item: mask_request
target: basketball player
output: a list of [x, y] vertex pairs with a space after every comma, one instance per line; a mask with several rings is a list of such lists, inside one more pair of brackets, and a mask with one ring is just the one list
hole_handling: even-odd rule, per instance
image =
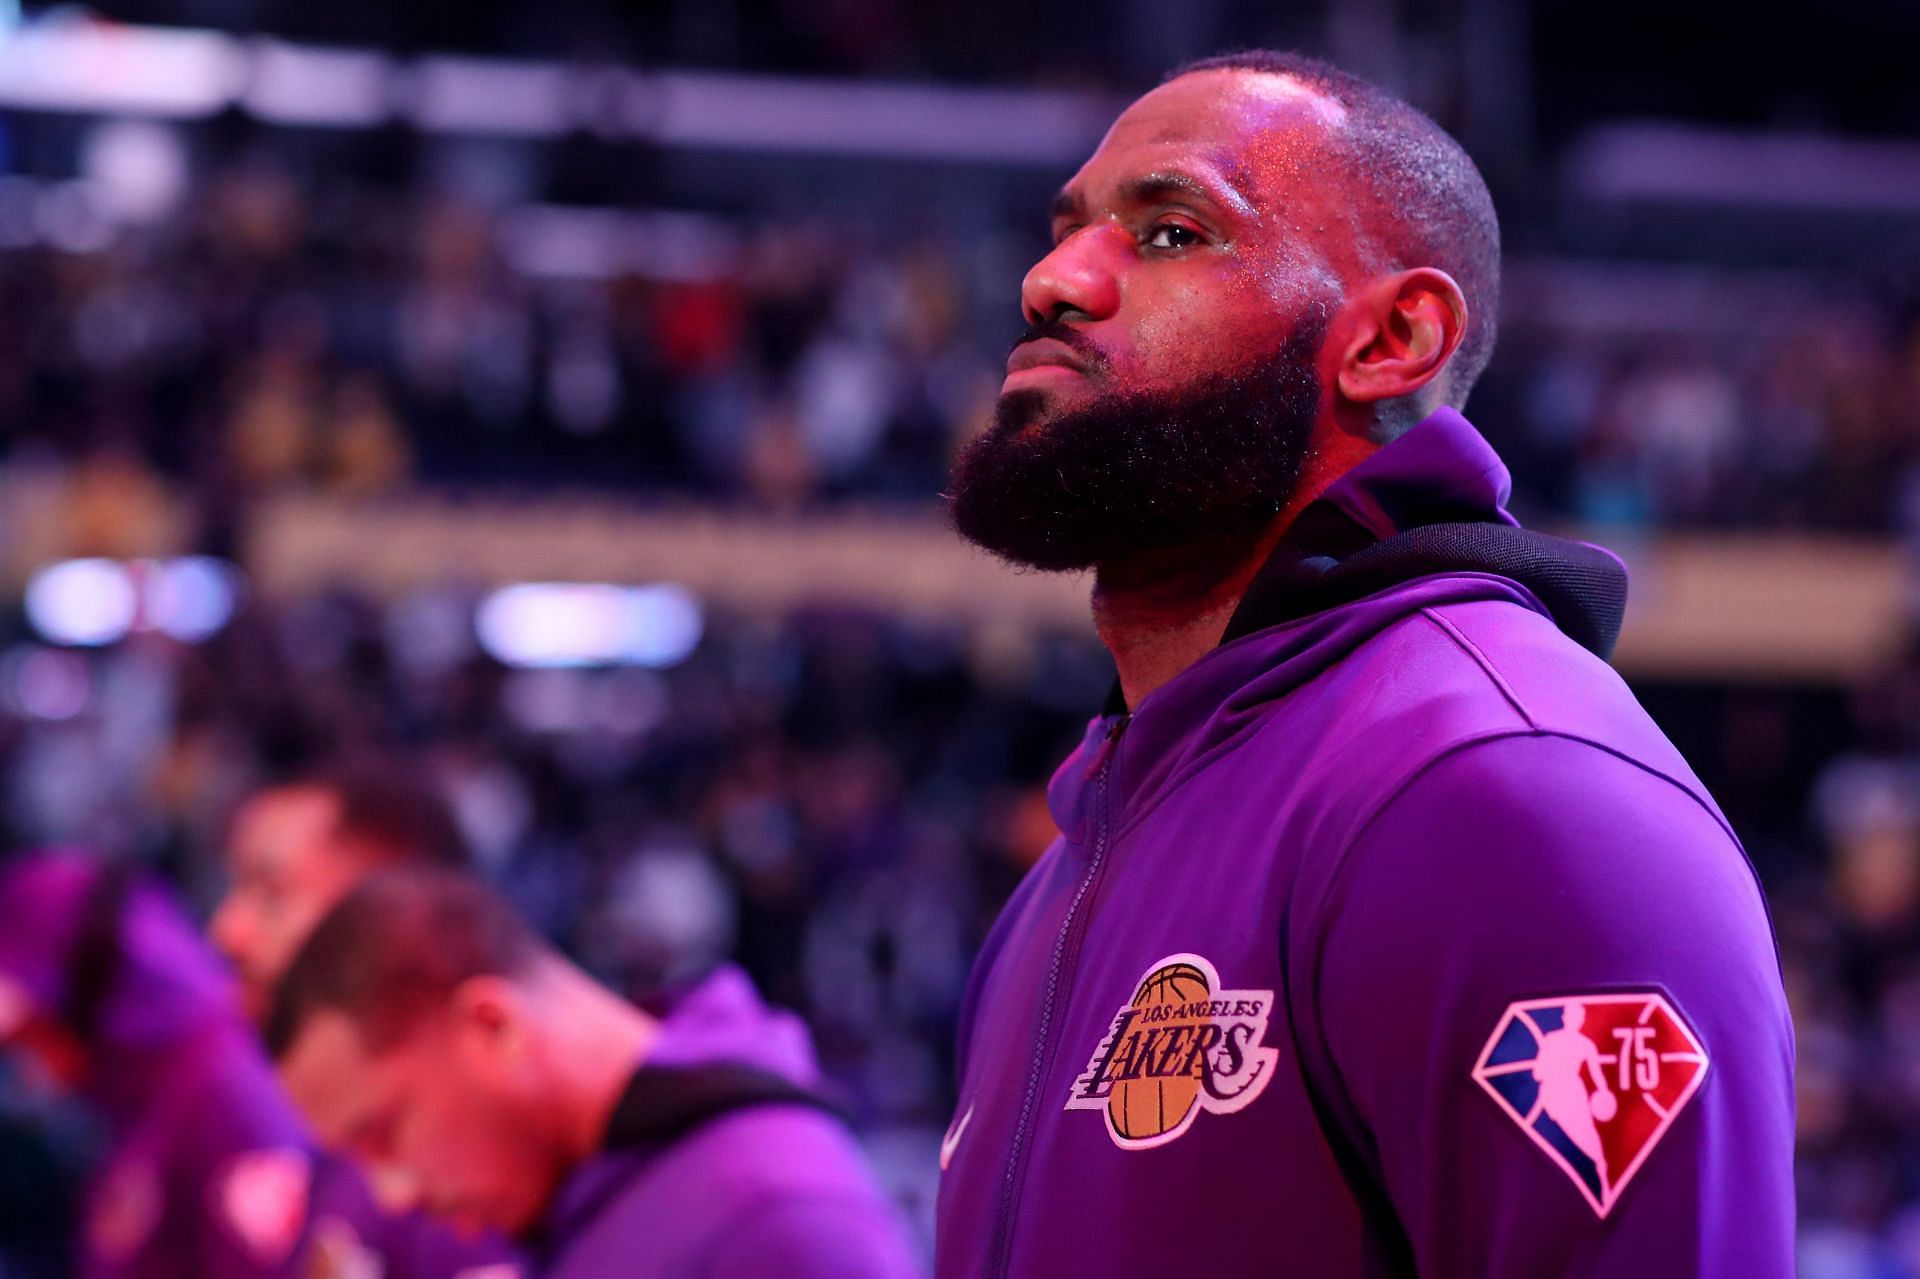
[[[377, 869], [399, 866], [431, 866], [457, 870], [467, 867], [468, 854], [454, 815], [428, 782], [395, 760], [366, 761], [286, 779], [256, 790], [237, 806], [228, 825], [223, 854], [228, 886], [209, 923], [210, 936], [238, 974], [243, 1005], [256, 1026], [265, 1022], [278, 981], [295, 953], [328, 910], [363, 877]], [[496, 1265], [488, 1279], [517, 1273], [509, 1249], [495, 1239], [462, 1240], [417, 1212], [382, 1212], [367, 1190], [368, 1211], [329, 1218], [316, 1231], [315, 1249], [325, 1262], [343, 1273], [376, 1265], [393, 1279], [428, 1279]], [[361, 1170], [325, 1151], [317, 1156], [324, 1179], [361, 1182]]]
[[[1615, 1104], [1606, 1085], [1603, 1060], [1594, 1041], [1581, 1033], [1585, 1018], [1584, 1010], [1577, 1002], [1569, 1005], [1561, 1028], [1545, 1032], [1539, 1039], [1538, 1055], [1529, 1070], [1539, 1087], [1539, 1103], [1543, 1112], [1566, 1133], [1569, 1140], [1594, 1163], [1601, 1178], [1607, 1175], [1605, 1150], [1594, 1121]], [[1594, 1082], [1593, 1091], [1588, 1090], [1582, 1071]]]
[[491, 1228], [519, 1237], [544, 1274], [569, 1279], [619, 1275], [648, 1279], [903, 1279], [917, 1272], [903, 1230], [842, 1123], [822, 1108], [810, 1043], [797, 1019], [765, 1008], [739, 971], [723, 968], [657, 1019], [616, 997], [539, 941], [506, 906], [466, 877], [431, 871], [388, 871], [369, 877], [344, 898], [315, 930], [282, 981], [268, 1035], [290, 1091], [327, 1142], [361, 1157], [383, 1185], [402, 1189], [428, 1211], [472, 1229]]
[[228, 887], [209, 924], [210, 936], [238, 973], [246, 1008], [255, 1021], [264, 1023], [279, 976], [322, 915], [361, 878], [374, 869], [404, 865], [464, 868], [469, 858], [454, 816], [430, 785], [392, 764], [367, 763], [290, 779], [259, 789], [241, 802], [230, 820], [223, 852]]
[[[1019, 566], [1094, 571], [1093, 618], [1118, 667], [1117, 696], [1049, 786], [1060, 837], [1016, 892], [981, 953], [961, 1015], [958, 1108], [944, 1148], [935, 1267], [941, 1279], [1200, 1274], [1509, 1279], [1792, 1274], [1792, 1035], [1763, 898], [1740, 845], [1701, 784], [1605, 662], [1624, 610], [1625, 573], [1606, 551], [1521, 530], [1506, 509], [1509, 473], [1461, 411], [1494, 345], [1500, 236], [1476, 167], [1432, 121], [1376, 87], [1304, 57], [1252, 52], [1185, 67], [1128, 108], [1052, 205], [1053, 248], [1024, 277], [1024, 319], [992, 425], [956, 461], [951, 514], [963, 535]], [[1586, 1010], [1579, 1031], [1620, 1074], [1609, 1103], [1588, 1098], [1604, 1160], [1595, 1162], [1545, 1113], [1529, 1066], [1542, 1047], [1517, 1006], [1542, 1000]]]
[[[75, 1271], [84, 1279], [325, 1279], [370, 1271], [342, 1270], [330, 1237], [356, 1226], [381, 1243], [380, 1215], [360, 1179], [315, 1152], [309, 1132], [280, 1088], [255, 1034], [239, 1014], [227, 972], [168, 894], [157, 883], [76, 853], [21, 855], [0, 868], [0, 1044], [29, 1053], [43, 1077], [93, 1103], [104, 1119], [109, 1150], [84, 1189]], [[433, 1231], [413, 1230], [402, 1247], [380, 1253], [388, 1276], [450, 1275], [475, 1261], [476, 1249]], [[474, 1269], [492, 1279], [514, 1271]]]

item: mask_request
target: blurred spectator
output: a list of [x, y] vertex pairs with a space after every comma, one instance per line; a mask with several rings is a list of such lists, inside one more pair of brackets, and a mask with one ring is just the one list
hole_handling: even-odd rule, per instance
[[[0, 250], [0, 458], [64, 457], [129, 525], [151, 524], [169, 489], [245, 505], [291, 488], [360, 496], [389, 492], [416, 472], [426, 481], [565, 481], [651, 492], [694, 490], [787, 512], [847, 496], [931, 505], [953, 443], [981, 421], [1005, 341], [1017, 327], [1012, 266], [1004, 279], [967, 270], [959, 248], [935, 237], [879, 241], [821, 221], [739, 222], [737, 248], [690, 278], [556, 277], [531, 272], [503, 232], [507, 215], [460, 202], [338, 181], [316, 202], [270, 161], [252, 155], [210, 175], [161, 223], [109, 233], [98, 245], [27, 244]], [[1498, 411], [1485, 416], [1532, 518], [1632, 524], [1896, 531], [1914, 522], [1920, 499], [1920, 332], [1896, 299], [1883, 311], [1855, 301], [1798, 333], [1717, 337], [1566, 332], [1517, 315], [1480, 395]]]

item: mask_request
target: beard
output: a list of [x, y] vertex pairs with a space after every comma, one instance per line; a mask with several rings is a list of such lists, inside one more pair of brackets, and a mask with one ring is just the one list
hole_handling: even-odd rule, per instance
[[1008, 562], [1045, 571], [1071, 571], [1122, 565], [1159, 551], [1254, 542], [1293, 497], [1306, 460], [1321, 390], [1314, 363], [1327, 323], [1319, 316], [1305, 321], [1278, 351], [1241, 368], [1214, 374], [1172, 390], [1141, 393], [1112, 392], [1044, 420], [1045, 392], [1017, 391], [1001, 396], [991, 426], [964, 449], [954, 464], [949, 498], [951, 519], [961, 536]]

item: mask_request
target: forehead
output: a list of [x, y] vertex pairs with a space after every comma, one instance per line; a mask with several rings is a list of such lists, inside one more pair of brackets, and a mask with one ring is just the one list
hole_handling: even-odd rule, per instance
[[1161, 85], [1134, 102], [1113, 124], [1095, 153], [1069, 184], [1070, 190], [1123, 181], [1149, 168], [1210, 168], [1257, 204], [1266, 203], [1300, 185], [1300, 179], [1312, 173], [1328, 132], [1345, 121], [1345, 109], [1290, 76], [1267, 72], [1219, 70], [1190, 74]]

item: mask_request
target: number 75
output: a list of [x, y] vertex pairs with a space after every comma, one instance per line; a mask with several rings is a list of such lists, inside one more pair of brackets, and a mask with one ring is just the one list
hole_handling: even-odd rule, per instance
[[1612, 1035], [1621, 1044], [1617, 1055], [1618, 1069], [1618, 1090], [1625, 1091], [1636, 1086], [1642, 1091], [1658, 1088], [1661, 1062], [1651, 1043], [1657, 1032], [1655, 1027], [1630, 1027], [1614, 1029]]

